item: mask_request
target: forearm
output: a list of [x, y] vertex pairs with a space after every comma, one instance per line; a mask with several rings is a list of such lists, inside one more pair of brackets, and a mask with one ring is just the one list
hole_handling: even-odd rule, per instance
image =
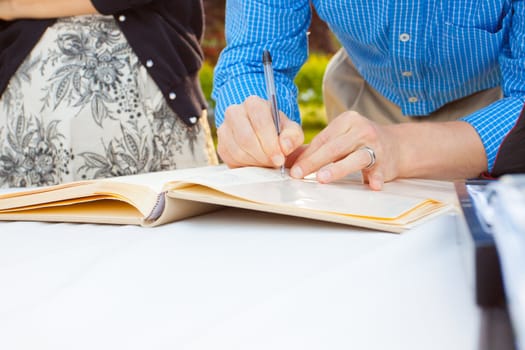
[[487, 170], [487, 159], [482, 141], [474, 128], [468, 123], [460, 121], [441, 123], [411, 123], [388, 126], [387, 128], [398, 142], [399, 148], [399, 172], [398, 177], [409, 178], [409, 177], [451, 179], [475, 177]]
[[0, 18], [7, 20], [12, 20], [26, 18], [33, 18], [37, 19], [48, 18], [54, 18], [97, 13], [97, 12], [90, 0], [5, 0], [0, 0]]

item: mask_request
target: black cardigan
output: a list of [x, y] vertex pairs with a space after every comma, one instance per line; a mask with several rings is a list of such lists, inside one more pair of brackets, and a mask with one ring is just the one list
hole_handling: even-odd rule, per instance
[[[113, 15], [130, 45], [162, 92], [169, 105], [189, 126], [193, 124], [207, 105], [199, 83], [198, 73], [203, 61], [203, 55], [200, 43], [203, 34], [204, 18], [202, 0], [110, 0], [91, 0], [96, 9], [102, 14]], [[4, 92], [8, 82], [48, 27], [55, 23], [55, 18], [44, 20], [32, 20], [0, 21], [0, 95]]]

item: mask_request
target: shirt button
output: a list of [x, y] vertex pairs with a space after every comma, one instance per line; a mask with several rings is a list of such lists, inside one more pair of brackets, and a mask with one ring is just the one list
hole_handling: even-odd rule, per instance
[[195, 124], [197, 122], [198, 118], [195, 116], [193, 116], [189, 118], [189, 121], [191, 124]]
[[403, 33], [399, 35], [399, 40], [402, 42], [406, 42], [410, 40], [410, 35], [407, 33]]
[[176, 93], [174, 92], [170, 92], [168, 96], [170, 100], [175, 100], [176, 98]]
[[146, 62], [146, 67], [150, 68], [153, 67], [154, 63], [151, 59], [148, 59]]
[[418, 101], [418, 98], [414, 96], [410, 97], [409, 96], [408, 100], [410, 103], [414, 103]]
[[126, 16], [124, 15], [120, 15], [118, 18], [119, 21], [122, 22], [126, 21]]
[[410, 77], [414, 74], [410, 71], [403, 71], [402, 74], [404, 77]]

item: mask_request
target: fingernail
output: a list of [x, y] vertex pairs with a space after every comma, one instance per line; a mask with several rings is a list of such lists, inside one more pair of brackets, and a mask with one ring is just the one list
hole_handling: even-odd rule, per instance
[[290, 171], [290, 175], [295, 178], [303, 178], [303, 173], [300, 167], [296, 166], [293, 166]]
[[280, 155], [276, 155], [272, 157], [272, 161], [275, 166], [280, 166], [285, 163], [283, 162], [285, 161], [284, 156]]
[[332, 176], [330, 171], [326, 169], [322, 169], [317, 172], [317, 178], [319, 182], [321, 182], [325, 183], [331, 181]]

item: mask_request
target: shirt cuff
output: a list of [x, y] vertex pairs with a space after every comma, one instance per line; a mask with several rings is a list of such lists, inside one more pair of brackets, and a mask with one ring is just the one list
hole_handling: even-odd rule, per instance
[[479, 135], [482, 141], [486, 153], [488, 165], [488, 172], [492, 171], [499, 149], [507, 134], [509, 133], [516, 123], [523, 107], [524, 101], [518, 98], [508, 97], [493, 103], [485, 108], [484, 108], [461, 119], [472, 125]]
[[[226, 109], [231, 105], [243, 103], [247, 97], [255, 95], [267, 100], [266, 86], [265, 88], [264, 76], [260, 75], [246, 75], [227, 82], [213, 93], [213, 97], [216, 102], [215, 113], [215, 123], [218, 128], [223, 122]], [[290, 119], [300, 124], [300, 116], [297, 101], [297, 90], [294, 86], [291, 90], [283, 84], [279, 84], [276, 80], [276, 90], [278, 106], [279, 110], [285, 114]]]

